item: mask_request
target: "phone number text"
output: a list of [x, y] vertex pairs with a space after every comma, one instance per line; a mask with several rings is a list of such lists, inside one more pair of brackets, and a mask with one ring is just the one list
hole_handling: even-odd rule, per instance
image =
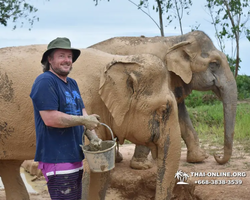
[[195, 181], [195, 184], [202, 185], [242, 185], [243, 183], [243, 181], [241, 180], [199, 180]]

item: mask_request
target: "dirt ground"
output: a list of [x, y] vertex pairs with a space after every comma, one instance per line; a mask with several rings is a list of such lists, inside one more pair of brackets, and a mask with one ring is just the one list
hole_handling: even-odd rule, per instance
[[[178, 185], [178, 194], [185, 192], [185, 198], [181, 197], [175, 198], [180, 200], [184, 199], [205, 200], [248, 200], [250, 197], [250, 154], [244, 153], [244, 149], [235, 143], [233, 155], [229, 163], [222, 165], [217, 164], [212, 155], [202, 163], [198, 164], [191, 164], [186, 162], [186, 148], [182, 148], [182, 152], [179, 170], [189, 175], [188, 179], [184, 181], [190, 183], [189, 185]], [[129, 168], [129, 162], [133, 154], [134, 149], [134, 145], [130, 144], [127, 144], [120, 146], [120, 150], [124, 157], [124, 160], [116, 165], [115, 169], [112, 170], [112, 179], [106, 196], [106, 200], [149, 200], [154, 199], [155, 185], [155, 180], [156, 166], [148, 170], [134, 170]], [[32, 181], [32, 188], [39, 193], [30, 193], [30, 200], [48, 200], [50, 199], [47, 191], [44, 179], [42, 178], [31, 181], [31, 180], [35, 178], [26, 173], [26, 178], [28, 182]], [[0, 190], [0, 200], [5, 200], [5, 195], [4, 190]], [[215, 147], [211, 148], [211, 146], [207, 145], [207, 152], [210, 153]], [[234, 176], [226, 177], [224, 175], [230, 172]], [[211, 177], [213, 171], [216, 177]], [[200, 177], [194, 177], [195, 173]], [[180, 181], [177, 178], [176, 181]]]

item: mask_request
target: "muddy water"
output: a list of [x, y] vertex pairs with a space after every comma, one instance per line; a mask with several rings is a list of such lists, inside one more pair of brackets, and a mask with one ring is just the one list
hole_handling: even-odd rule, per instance
[[[46, 190], [47, 191], [46, 181], [43, 177], [39, 179], [34, 180], [35, 177], [30, 175], [29, 173], [25, 172], [25, 171], [21, 166], [20, 171], [20, 173], [26, 187], [29, 193], [34, 193], [36, 194]], [[4, 186], [0, 177], [0, 189], [4, 189]]]

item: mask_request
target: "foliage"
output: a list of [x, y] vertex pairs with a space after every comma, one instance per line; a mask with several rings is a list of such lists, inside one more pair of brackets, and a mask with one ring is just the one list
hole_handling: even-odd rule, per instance
[[[225, 47], [223, 39], [230, 39], [235, 42], [235, 48], [232, 48], [233, 55], [229, 57], [235, 57], [235, 79], [238, 74], [240, 60], [239, 53], [239, 41], [242, 33], [244, 33], [247, 39], [250, 41], [250, 29], [246, 26], [250, 16], [250, 7], [249, 0], [207, 0], [207, 4], [206, 6], [209, 10], [212, 20], [212, 24], [214, 25], [216, 33], [216, 38], [218, 39], [220, 48], [224, 53]], [[218, 26], [221, 26], [219, 31]]]
[[[159, 12], [159, 24], [161, 24], [157, 27], [160, 27], [161, 36], [163, 37], [164, 36], [164, 32], [163, 21], [162, 17], [164, 9], [164, 7], [162, 5], [163, 1], [159, 0], [156, 0], [157, 6], [155, 6], [157, 7], [153, 6], [153, 10], [156, 10], [156, 12]], [[149, 4], [149, 1], [147, 0], [140, 0], [140, 4], [139, 2], [138, 8], [142, 8], [140, 7], [144, 5], [145, 8], [148, 8]]]
[[[224, 125], [223, 104], [217, 104], [215, 105], [210, 105], [200, 106], [193, 108], [188, 108], [188, 110], [190, 117], [195, 129], [199, 133], [199, 137], [204, 140], [212, 140], [222, 144], [224, 140]], [[237, 109], [236, 116], [235, 129], [235, 133], [234, 140], [239, 141], [250, 140], [250, 122], [249, 124], [250, 118], [250, 103], [241, 103], [243, 104], [238, 104]]]
[[[174, 5], [171, 0], [168, 0], [168, 4], [173, 6], [170, 6], [168, 11], [166, 13], [170, 14], [170, 9], [172, 9], [173, 10], [175, 14], [170, 16], [173, 17], [171, 18], [177, 19], [179, 23], [179, 27], [181, 32], [181, 35], [183, 35], [182, 24], [182, 20], [184, 12], [185, 9], [187, 11], [186, 14], [189, 15], [189, 10], [191, 5], [192, 7], [192, 1], [190, 0], [174, 0]], [[176, 27], [175, 28], [176, 30]]]
[[[233, 74], [235, 74], [236, 64], [236, 59], [235, 59], [231, 57], [227, 54], [226, 57], [227, 55], [228, 64], [229, 62], [230, 70], [231, 70]], [[238, 69], [240, 69], [241, 68], [239, 64]], [[241, 58], [240, 61], [241, 63]]]
[[192, 107], [192, 108], [200, 106], [209, 105], [210, 105], [220, 104], [220, 102], [216, 96], [215, 94], [210, 91], [204, 92], [196, 91], [192, 91], [192, 92], [185, 100], [185, 105], [188, 107]]
[[238, 75], [236, 79], [237, 86], [238, 92], [238, 99], [241, 100], [248, 98], [250, 98], [250, 76], [244, 75]]
[[217, 104], [215, 105], [208, 105], [198, 106], [195, 108], [188, 108], [188, 110], [190, 114], [190, 116], [194, 125], [202, 124], [206, 124], [209, 128], [210, 127], [214, 126], [219, 127], [222, 122], [223, 124], [223, 111], [222, 104]]
[[[166, 19], [167, 23], [166, 27], [167, 26], [173, 22], [173, 20], [178, 20], [180, 30], [182, 35], [183, 35], [182, 24], [182, 19], [184, 14], [184, 10], [187, 11], [186, 14], [189, 15], [189, 10], [191, 5], [192, 7], [192, 0], [155, 0], [155, 1], [157, 5], [153, 5], [153, 10], [156, 10], [154, 11], [159, 12], [159, 20], [161, 24], [162, 24], [162, 16], [165, 12], [167, 15]], [[143, 6], [146, 8], [148, 8], [149, 4], [149, 0], [140, 0], [139, 7]], [[161, 35], [164, 36], [163, 26], [161, 25]], [[176, 25], [175, 28], [176, 30]]]
[[140, 5], [138, 5], [132, 1], [131, 0], [127, 0], [130, 2], [134, 5], [144, 13], [150, 17], [153, 22], [154, 22], [161, 32], [161, 36], [164, 36], [164, 29], [161, 27], [163, 27], [162, 23], [161, 19], [162, 21], [162, 18], [160, 18], [160, 22], [161, 20], [160, 25], [159, 27], [158, 23], [149, 15], [151, 14], [149, 14], [142, 9]]
[[[151, 18], [157, 26], [161, 32], [161, 36], [164, 36], [164, 29], [163, 20], [162, 18], [165, 12], [167, 15], [166, 19], [167, 23], [166, 27], [167, 26], [171, 23], [172, 23], [173, 20], [178, 19], [179, 26], [181, 33], [182, 34], [183, 34], [182, 27], [182, 19], [184, 14], [184, 10], [188, 12], [186, 12], [187, 16], [189, 13], [190, 6], [192, 6], [192, 0], [173, 0], [175, 1], [169, 0], [155, 0], [156, 5], [152, 5], [153, 10], [155, 10], [158, 14], [159, 12], [159, 24], [155, 22], [155, 20], [146, 12], [142, 9], [142, 7], [147, 8], [151, 5], [149, 5], [149, 0], [140, 0], [139, 4], [134, 3], [132, 0], [128, 0], [128, 1], [137, 6], [138, 10], [139, 9]], [[97, 5], [100, 0], [93, 0], [96, 4]]]
[[197, 24], [189, 26], [191, 27], [191, 31], [194, 31], [199, 30], [200, 24], [199, 25], [197, 21], [194, 22]]
[[[11, 20], [15, 23], [16, 23], [18, 19], [22, 18], [26, 20], [28, 20], [29, 24], [32, 26], [35, 20], [37, 20], [39, 19], [35, 16], [28, 17], [30, 16], [27, 16], [31, 13], [36, 13], [37, 11], [37, 9], [33, 6], [29, 4], [24, 0], [0, 0], [0, 24], [6, 26], [8, 25], [8, 21]], [[21, 24], [23, 25], [24, 23], [22, 20]], [[16, 24], [14, 27], [15, 30], [16, 26]]]

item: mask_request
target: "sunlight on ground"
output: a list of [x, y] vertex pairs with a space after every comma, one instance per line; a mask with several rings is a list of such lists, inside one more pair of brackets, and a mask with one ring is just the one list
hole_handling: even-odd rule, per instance
[[[41, 186], [43, 187], [41, 188], [40, 186], [39, 188], [35, 187], [35, 184], [30, 180], [34, 177], [25, 172], [23, 168], [20, 168], [20, 170], [21, 176], [26, 187], [28, 192], [31, 193], [37, 194], [38, 193], [42, 190], [46, 190], [46, 182], [44, 181]], [[4, 189], [4, 185], [3, 185], [1, 177], [0, 178], [0, 189]]]

